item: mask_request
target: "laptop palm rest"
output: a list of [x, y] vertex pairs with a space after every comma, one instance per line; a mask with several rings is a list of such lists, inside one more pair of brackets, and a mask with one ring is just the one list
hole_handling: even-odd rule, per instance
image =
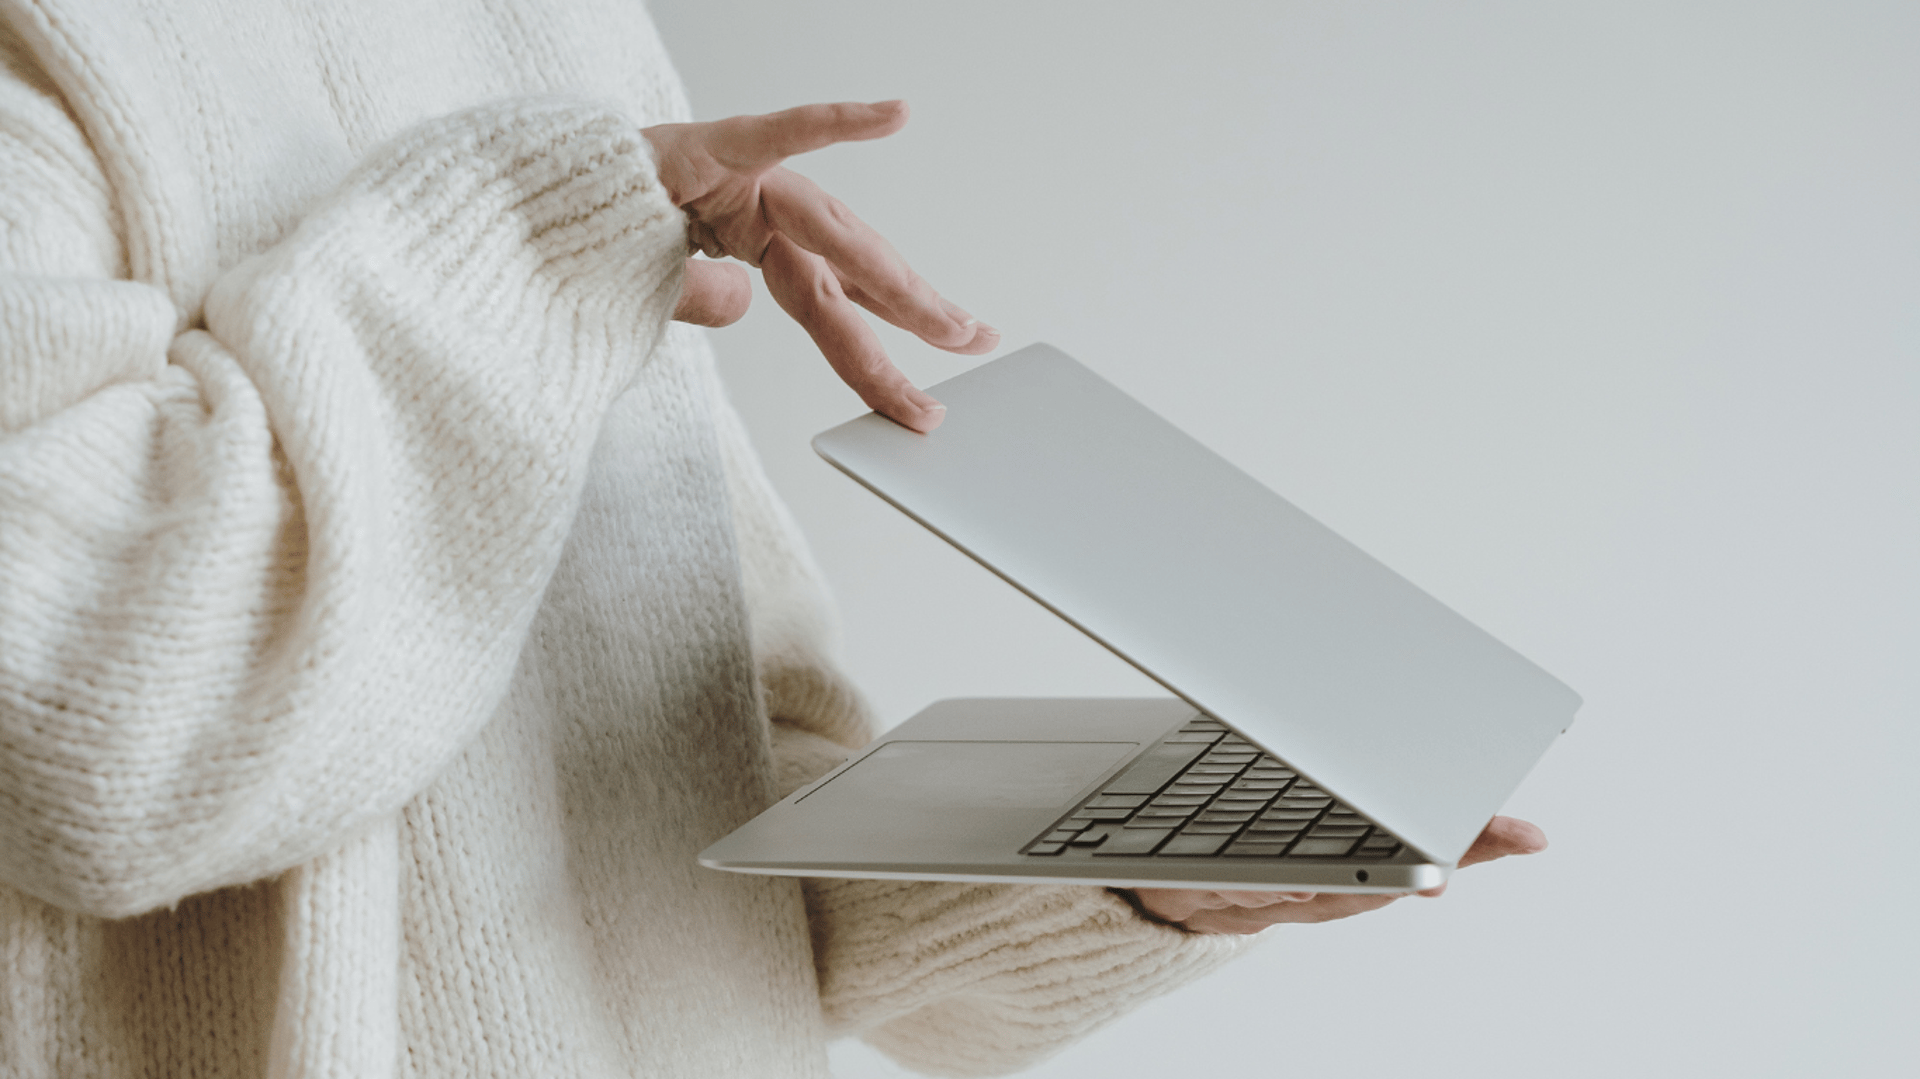
[[1071, 805], [1084, 790], [1139, 747], [1134, 742], [944, 741], [889, 741], [798, 800], [796, 807], [817, 831], [869, 856], [922, 856], [937, 850], [948, 857], [1004, 858]]
[[956, 809], [987, 808], [1052, 809], [1069, 805], [1077, 794], [1134, 748], [1134, 743], [922, 741], [890, 741], [803, 798], [811, 811], [849, 804], [867, 811], [910, 812], [919, 807], [945, 815]]

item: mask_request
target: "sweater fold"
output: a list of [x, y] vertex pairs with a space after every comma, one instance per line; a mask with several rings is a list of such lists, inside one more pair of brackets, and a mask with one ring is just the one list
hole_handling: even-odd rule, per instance
[[677, 297], [685, 223], [657, 185], [646, 146], [633, 123], [599, 106], [544, 99], [498, 103], [427, 123], [385, 145], [285, 239], [224, 274], [206, 303], [207, 327], [168, 340], [157, 294], [136, 284], [0, 275], [0, 309], [29, 315], [4, 325], [11, 434], [0, 441], [0, 777], [0, 880], [58, 904], [110, 917], [139, 913], [206, 889], [260, 879], [310, 859], [417, 794], [478, 730], [499, 698], [570, 523], [601, 416], [649, 356]]

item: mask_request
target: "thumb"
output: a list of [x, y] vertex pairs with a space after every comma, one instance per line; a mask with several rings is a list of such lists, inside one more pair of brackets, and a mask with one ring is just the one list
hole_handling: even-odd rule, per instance
[[676, 321], [707, 327], [723, 327], [738, 321], [750, 307], [752, 292], [750, 279], [744, 268], [734, 264], [688, 258], [686, 262], [682, 291], [672, 317]]
[[1542, 830], [1530, 822], [1503, 816], [1495, 816], [1459, 861], [1459, 866], [1463, 867], [1516, 854], [1532, 854], [1547, 848], [1547, 839]]

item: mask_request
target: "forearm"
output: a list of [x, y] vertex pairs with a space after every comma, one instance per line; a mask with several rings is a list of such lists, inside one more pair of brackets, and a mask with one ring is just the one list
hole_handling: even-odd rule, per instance
[[12, 409], [0, 451], [0, 778], [11, 796], [0, 810], [0, 882], [97, 914], [130, 914], [203, 889], [263, 877], [306, 859], [422, 788], [490, 712], [565, 535], [601, 414], [642, 363], [674, 305], [685, 223], [658, 189], [645, 145], [632, 125], [595, 107], [523, 102], [429, 123], [379, 152], [286, 240], [226, 274], [206, 298], [206, 328], [172, 338], [172, 308], [135, 284], [0, 278], [0, 306], [38, 314], [4, 323], [7, 381], [40, 387], [32, 409]]

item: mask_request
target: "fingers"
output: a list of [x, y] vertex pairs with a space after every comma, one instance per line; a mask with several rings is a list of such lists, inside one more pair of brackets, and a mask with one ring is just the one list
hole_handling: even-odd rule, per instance
[[1543, 831], [1529, 822], [1497, 815], [1489, 823], [1457, 864], [1463, 867], [1516, 854], [1531, 854], [1545, 849], [1548, 844]]
[[1309, 901], [1317, 897], [1315, 892], [1304, 892], [1230, 891], [1215, 892], [1227, 904], [1249, 908], [1262, 908], [1280, 903], [1293, 903]]
[[743, 317], [750, 305], [752, 292], [749, 276], [743, 268], [737, 265], [697, 259], [687, 259], [682, 291], [673, 315], [674, 320], [707, 327], [720, 327], [729, 325]]
[[[641, 130], [654, 150], [658, 175], [675, 205], [684, 207], [730, 185], [751, 187], [752, 178], [778, 165], [784, 158], [840, 142], [879, 138], [898, 130], [908, 118], [905, 102], [893, 101], [870, 104], [851, 103], [811, 105], [763, 115], [738, 116], [712, 122], [661, 124]], [[742, 194], [750, 202], [750, 191]]]
[[760, 265], [769, 290], [782, 309], [805, 329], [842, 380], [857, 393], [870, 408], [910, 429], [924, 433], [937, 427], [944, 417], [944, 407], [914, 385], [895, 367], [824, 261], [776, 232]]
[[[735, 117], [710, 123], [661, 125], [643, 131], [655, 148], [660, 176], [676, 204], [689, 213], [689, 239], [708, 257], [732, 256], [752, 264], [765, 264], [774, 237], [783, 235], [804, 250], [825, 258], [836, 283], [832, 296], [849, 300], [934, 346], [962, 354], [984, 354], [1000, 345], [999, 333], [943, 298], [921, 279], [877, 232], [813, 183], [777, 165], [786, 157], [843, 141], [881, 137], [899, 129], [908, 117], [903, 101], [868, 104], [848, 103], [803, 106], [765, 115]], [[837, 327], [847, 342], [871, 335], [847, 325]], [[808, 327], [811, 333], [833, 328], [838, 319], [823, 319]], [[855, 378], [856, 389], [872, 380]], [[931, 425], [908, 423], [919, 430]]]
[[[913, 430], [926, 432], [940, 424], [945, 410], [897, 371], [856, 309], [856, 304], [937, 347], [962, 354], [985, 354], [1000, 345], [999, 333], [944, 299], [919, 277], [879, 234], [811, 182], [777, 166], [786, 157], [843, 141], [877, 138], [898, 130], [908, 117], [904, 102], [811, 105], [760, 116], [736, 117], [712, 123], [661, 125], [643, 131], [654, 147], [660, 176], [676, 204], [688, 212], [690, 241], [711, 258], [730, 256], [761, 267], [776, 301], [805, 328], [839, 374], [871, 408]], [[746, 282], [691, 264], [676, 318], [707, 325], [723, 325], [742, 316], [751, 297]]]
[[1134, 888], [1131, 892], [1146, 912], [1163, 921], [1171, 923], [1183, 923], [1199, 911], [1222, 905], [1218, 900], [1217, 893], [1203, 890], [1162, 888]]
[[939, 296], [893, 249], [884, 238], [844, 206], [806, 178], [785, 169], [775, 169], [763, 178], [761, 187], [762, 209], [768, 224], [803, 248], [824, 257], [832, 266], [842, 287], [841, 291], [887, 321], [940, 348], [964, 354], [982, 354], [999, 345], [999, 333]]
[[[1543, 831], [1531, 823], [1514, 818], [1495, 816], [1458, 862], [1459, 868], [1518, 854], [1531, 854], [1546, 849], [1548, 843]], [[1437, 897], [1445, 893], [1447, 885], [1443, 883], [1437, 887], [1419, 892], [1422, 897]]]
[[874, 103], [842, 103], [806, 105], [769, 114], [733, 117], [710, 124], [708, 149], [716, 161], [732, 169], [755, 172], [770, 168], [785, 158], [846, 141], [860, 141], [884, 137], [900, 129], [909, 117], [905, 102], [898, 100]]
[[[1135, 891], [1151, 912], [1199, 933], [1253, 933], [1283, 922], [1325, 922], [1379, 909], [1401, 897], [1394, 895], [1355, 895], [1237, 891], [1191, 891], [1172, 889], [1140, 889]], [[1547, 848], [1545, 833], [1533, 824], [1513, 818], [1495, 816], [1459, 863], [1462, 867], [1515, 854], [1530, 854]], [[1433, 898], [1445, 893], [1446, 884], [1417, 893]], [[1162, 912], [1159, 906], [1179, 912], [1176, 917]]]
[[[959, 345], [935, 344], [946, 351], [964, 355], [977, 355], [992, 351], [1002, 340], [997, 329], [980, 322], [963, 309], [933, 292], [930, 287], [926, 290], [952, 323], [968, 333]], [[914, 332], [907, 322], [909, 316], [897, 312], [894, 307], [885, 304], [862, 288], [845, 273], [835, 267], [835, 272], [845, 292], [851, 300], [896, 326]], [[913, 280], [920, 281], [916, 274]]]
[[1304, 902], [1276, 903], [1256, 908], [1237, 906], [1199, 911], [1184, 920], [1183, 925], [1192, 932], [1211, 934], [1243, 934], [1259, 932], [1273, 925], [1287, 923], [1316, 923], [1336, 920], [1383, 908], [1401, 897], [1394, 895], [1349, 895], [1323, 894]]
[[1384, 907], [1400, 897], [1395, 895], [1318, 895], [1306, 892], [1284, 892], [1139, 888], [1131, 890], [1142, 909], [1152, 916], [1199, 933], [1254, 933], [1280, 923], [1314, 923], [1338, 919]]

